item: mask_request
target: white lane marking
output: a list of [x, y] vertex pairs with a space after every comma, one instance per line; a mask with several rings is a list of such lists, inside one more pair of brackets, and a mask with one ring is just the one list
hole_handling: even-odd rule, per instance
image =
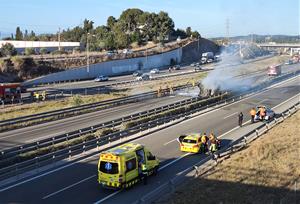
[[[44, 176], [58, 171], [69, 167], [74, 165], [78, 163], [74, 162], [69, 164], [68, 164], [44, 173], [33, 177], [20, 182], [7, 187], [2, 189], [0, 189], [0, 193], [4, 191], [8, 190], [17, 186], [27, 183], [31, 181], [39, 178]], [[267, 88], [275, 87], [286, 84], [287, 83], [298, 78], [298, 76], [297, 76], [287, 80], [271, 86]], [[250, 96], [249, 96], [241, 100], [227, 105], [222, 107], [223, 108], [239, 102], [243, 101], [248, 98], [251, 98], [256, 95], [266, 92], [267, 90], [264, 91]], [[272, 108], [275, 108], [292, 99], [293, 98], [294, 98], [298, 95], [296, 95], [274, 107]], [[95, 155], [91, 155], [82, 160], [80, 160], [80, 162], [84, 161], [90, 158], [95, 157]], [[217, 110], [221, 109], [222, 108], [218, 108], [204, 114], [200, 115], [201, 116], [205, 115], [206, 114], [214, 112]], [[141, 138], [137, 138], [135, 141], [139, 140]], [[189, 120], [183, 121], [186, 122], [192, 119], [187, 119]], [[149, 137], [149, 135], [144, 137], [145, 138]]]
[[266, 101], [268, 101], [268, 99], [264, 99], [260, 101], [256, 104], [260, 104]]
[[160, 171], [171, 165], [176, 162], [191, 154], [192, 153], [187, 153], [183, 155], [182, 155], [176, 159], [170, 162], [159, 168], [159, 172]]
[[224, 119], [226, 119], [232, 116], [237, 115], [238, 112], [235, 112], [223, 118]]
[[94, 202], [94, 204], [98, 204], [105, 201], [106, 200], [114, 196], [122, 191], [123, 190], [118, 190], [120, 191], [117, 191], [109, 195], [98, 201]]
[[91, 175], [93, 176], [88, 177], [73, 184], [59, 190], [47, 195], [42, 198], [42, 199], [46, 199], [55, 195], [61, 192], [71, 188], [90, 179], [96, 177], [96, 175]]
[[168, 142], [164, 143], [164, 147], [165, 146], [177, 140], [177, 139], [178, 138], [174, 139]]
[[[186, 153], [188, 154], [183, 155], [175, 160], [167, 164], [160, 168], [158, 169], [161, 170], [167, 167], [173, 163], [174, 163], [185, 157], [189, 155], [191, 153]], [[98, 204], [114, 196], [116, 194], [120, 192], [121, 191], [118, 191], [114, 193], [114, 195], [110, 194], [110, 195], [94, 203], [94, 204]], [[221, 138], [237, 129], [241, 127], [237, 126], [232, 129], [224, 133], [217, 138]], [[274, 109], [291, 100], [299, 95], [300, 95], [300, 94], [298, 94], [294, 96], [277, 105], [274, 107], [272, 108]], [[245, 122], [244, 121], [243, 126], [249, 123], [252, 120], [249, 120]], [[188, 170], [187, 169], [183, 171], [183, 172]], [[200, 163], [202, 161], [201, 159]]]

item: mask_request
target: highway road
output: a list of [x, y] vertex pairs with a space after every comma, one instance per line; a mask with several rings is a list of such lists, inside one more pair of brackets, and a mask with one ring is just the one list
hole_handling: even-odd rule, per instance
[[162, 106], [184, 100], [191, 97], [185, 96], [168, 96], [164, 97], [140, 101], [135, 103], [126, 104], [115, 107], [93, 112], [72, 117], [41, 124], [27, 127], [6, 132], [0, 133], [0, 151], [8, 148], [36, 141], [37, 140], [48, 138], [61, 134], [87, 127], [92, 126], [104, 122], [119, 118], [136, 113]]
[[[194, 92], [190, 93], [182, 91], [179, 91], [180, 95], [173, 97], [165, 97], [157, 99], [153, 99], [139, 102], [138, 103], [122, 105], [111, 109], [103, 110], [81, 115], [60, 120], [50, 122], [28, 127], [0, 133], [0, 150], [3, 150], [9, 148], [43, 139], [48, 138], [61, 134], [76, 130], [108, 121], [128, 115], [142, 111], [148, 110], [157, 107], [176, 102], [188, 98], [186, 97], [197, 96]], [[269, 79], [265, 72], [261, 72], [259, 73], [250, 74], [241, 79], [243, 80], [252, 78], [253, 85], [261, 83]], [[300, 66], [294, 65], [283, 67], [283, 73], [298, 70]]]
[[[36, 87], [37, 88], [29, 88], [28, 91], [45, 90], [72, 90], [88, 88], [100, 86], [106, 86], [119, 82], [130, 81], [135, 80], [136, 77], [132, 76], [132, 74], [128, 75], [127, 75], [112, 77], [110, 77], [108, 81], [100, 82], [96, 82], [93, 80], [88, 80], [76, 82], [67, 83], [55, 84], [48, 85]], [[170, 75], [171, 74], [185, 73], [194, 70], [194, 68], [187, 66], [182, 66], [180, 70], [174, 70], [170, 73], [169, 74], [168, 69], [159, 70], [161, 71], [157, 74], [153, 74], [153, 77]], [[147, 71], [144, 72], [147, 73]]]
[[161, 170], [157, 176], [149, 178], [146, 186], [139, 184], [130, 189], [121, 191], [114, 191], [101, 188], [97, 182], [97, 168], [98, 154], [71, 164], [66, 162], [66, 166], [45, 173], [12, 185], [0, 190], [0, 203], [103, 203], [121, 203], [125, 204], [134, 202], [147, 193], [152, 191], [179, 173], [203, 159], [206, 155], [192, 155], [180, 152], [176, 138], [181, 134], [204, 131], [208, 132], [213, 131], [217, 135], [222, 136], [224, 146], [229, 142], [236, 139], [240, 136], [234, 132], [259, 125], [261, 123], [251, 124], [247, 124], [242, 128], [237, 128], [237, 114], [242, 111], [247, 122], [250, 118], [247, 114], [251, 107], [261, 104], [274, 108], [275, 112], [279, 112], [283, 111], [282, 104], [286, 106], [294, 103], [299, 100], [300, 85], [299, 84], [300, 76], [278, 84], [242, 100], [199, 116], [187, 120], [178, 124], [141, 138], [136, 141], [145, 145], [150, 148], [155, 155], [161, 160]]

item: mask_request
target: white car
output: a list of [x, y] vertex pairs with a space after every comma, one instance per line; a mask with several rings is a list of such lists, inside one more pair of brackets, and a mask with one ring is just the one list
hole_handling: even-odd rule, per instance
[[212, 63], [214, 61], [212, 59], [208, 59], [207, 62], [208, 63]]
[[271, 109], [267, 107], [263, 106], [257, 106], [256, 109], [256, 114], [254, 118], [254, 120], [255, 122], [263, 120], [260, 117], [260, 109], [262, 108], [266, 110], [266, 113], [264, 119], [265, 120], [267, 121], [273, 119], [275, 116], [275, 112]]
[[150, 72], [150, 74], [158, 74], [160, 72], [159, 69], [152, 69]]
[[95, 82], [108, 81], [109, 79], [107, 76], [101, 75], [94, 79]]
[[136, 77], [136, 79], [137, 81], [150, 80], [152, 79], [151, 75], [147, 74], [143, 74], [140, 76]]
[[124, 49], [123, 52], [123, 54], [132, 54], [134, 52], [132, 50], [128, 49]]

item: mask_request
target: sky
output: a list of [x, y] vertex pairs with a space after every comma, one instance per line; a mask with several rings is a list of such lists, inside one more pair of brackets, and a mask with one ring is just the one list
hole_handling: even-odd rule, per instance
[[276, 34], [299, 35], [300, 31], [299, 20], [300, 0], [200, 0], [25, 0], [0, 0], [1, 5], [0, 20], [0, 30], [1, 34], [0, 38], [7, 36], [15, 32], [16, 27], [20, 26], [22, 30], [33, 30], [37, 33], [56, 33], [59, 28], [66, 29], [82, 24], [83, 20], [86, 18], [95, 22], [95, 26], [106, 24], [107, 17], [112, 15], [118, 18], [124, 9], [131, 8], [138, 8], [146, 11], [153, 12], [166, 11], [174, 21], [176, 28], [184, 28], [191, 26], [193, 30], [197, 30], [204, 37], [210, 38], [215, 37], [226, 36], [226, 20], [228, 18], [229, 36], [255, 34], [272, 35]]

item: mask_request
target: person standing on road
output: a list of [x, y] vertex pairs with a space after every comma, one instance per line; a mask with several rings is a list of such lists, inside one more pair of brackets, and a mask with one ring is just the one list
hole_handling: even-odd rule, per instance
[[238, 123], [240, 127], [242, 127], [243, 119], [243, 114], [241, 111], [238, 116]]
[[256, 114], [256, 109], [254, 108], [253, 107], [250, 111], [251, 119], [251, 123], [254, 123], [254, 119]]
[[147, 170], [147, 166], [144, 164], [141, 165], [142, 173], [142, 178], [145, 186], [147, 183], [147, 179], [148, 175]]

